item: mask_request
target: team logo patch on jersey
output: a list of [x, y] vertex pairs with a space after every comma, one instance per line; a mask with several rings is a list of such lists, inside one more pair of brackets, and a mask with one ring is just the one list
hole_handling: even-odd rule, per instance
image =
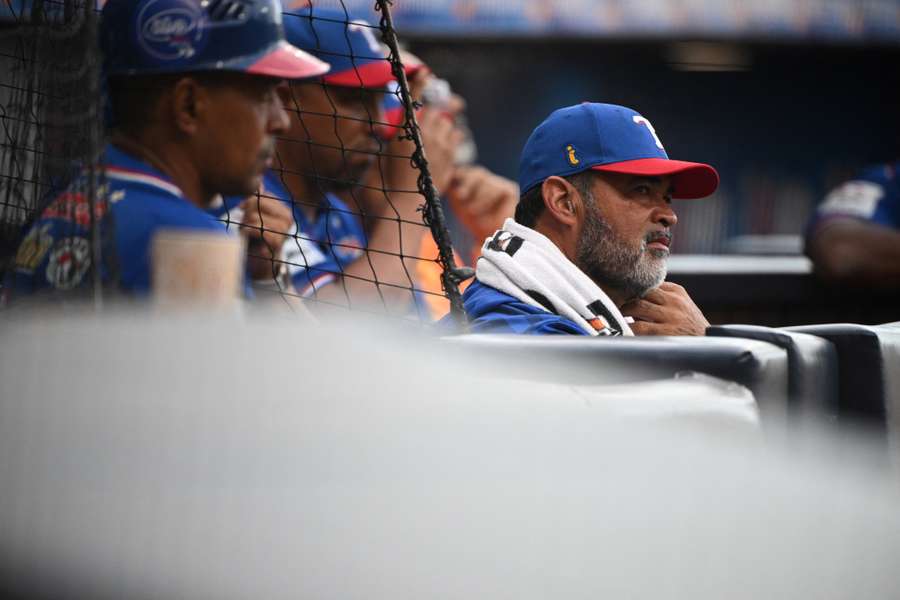
[[49, 258], [46, 273], [47, 281], [54, 287], [61, 290], [69, 290], [75, 288], [80, 282], [90, 267], [90, 245], [87, 239], [80, 237], [70, 237], [59, 240]]
[[138, 42], [142, 50], [155, 59], [168, 61], [191, 58], [201, 49], [206, 39], [206, 30], [203, 13], [200, 8], [200, 3], [186, 0], [150, 0], [138, 14], [137, 23]]
[[32, 273], [40, 264], [53, 244], [53, 239], [49, 232], [52, 225], [46, 224], [41, 227], [37, 227], [33, 228], [23, 241], [18, 250], [15, 261], [15, 267], [17, 271], [28, 273]]
[[[73, 222], [79, 226], [87, 228], [91, 225], [90, 204], [86, 195], [79, 192], [65, 192], [53, 201], [44, 211], [40, 217], [44, 219], [57, 218]], [[107, 212], [106, 202], [98, 201], [94, 207], [94, 218], [99, 221]]]
[[571, 165], [576, 166], [580, 163], [580, 159], [577, 158], [576, 153], [574, 146], [570, 144], [566, 146], [567, 159]]

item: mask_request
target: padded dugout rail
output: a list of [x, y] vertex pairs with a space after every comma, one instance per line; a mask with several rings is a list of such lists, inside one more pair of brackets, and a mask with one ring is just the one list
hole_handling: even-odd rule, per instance
[[752, 325], [722, 325], [709, 327], [706, 336], [753, 339], [770, 343], [784, 349], [787, 353], [788, 369], [787, 393], [791, 411], [798, 416], [805, 413], [836, 415], [838, 410], [838, 355], [833, 344], [825, 338], [805, 333]]
[[784, 330], [815, 335], [831, 342], [835, 347], [838, 358], [838, 414], [843, 420], [859, 422], [885, 430], [890, 419], [892, 431], [900, 433], [900, 423], [897, 413], [900, 408], [900, 324], [893, 323], [876, 326], [869, 326], [854, 324], [832, 324], [789, 327]]
[[787, 350], [765, 341], [719, 337], [661, 337], [593, 338], [570, 336], [535, 336], [470, 334], [443, 338], [442, 343], [450, 350], [470, 355], [480, 353], [492, 359], [492, 365], [502, 364], [503, 376], [543, 381], [557, 381], [585, 385], [629, 382], [672, 377], [683, 371], [699, 372], [743, 385], [753, 393], [764, 416], [786, 417], [789, 383]]

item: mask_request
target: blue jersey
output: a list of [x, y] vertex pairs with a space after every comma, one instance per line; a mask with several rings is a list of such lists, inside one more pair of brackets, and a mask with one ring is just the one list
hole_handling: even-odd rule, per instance
[[588, 335], [576, 323], [566, 318], [528, 304], [475, 280], [468, 288], [463, 296], [464, 307], [469, 320], [469, 328], [472, 333], [505, 333], [539, 335], [567, 334], [572, 335]]
[[[109, 144], [104, 153], [101, 198], [95, 205], [95, 221], [100, 223], [104, 262], [101, 266], [101, 276], [105, 282], [115, 281], [123, 292], [146, 295], [150, 288], [150, 244], [155, 233], [161, 228], [212, 231], [224, 234], [221, 225], [207, 213], [190, 202], [169, 178], [145, 163]], [[19, 293], [32, 293], [44, 290], [71, 290], [80, 287], [91, 266], [91, 218], [88, 197], [81, 190], [86, 188], [83, 177], [60, 194], [44, 209], [28, 231], [17, 253], [13, 276], [13, 290]]]
[[850, 218], [859, 219], [900, 230], [900, 162], [872, 167], [861, 171], [856, 178], [841, 185], [828, 194], [813, 216], [808, 229], [809, 234], [819, 225], [834, 218]]
[[[317, 208], [314, 220], [309, 220], [298, 202], [292, 202], [290, 194], [274, 172], [268, 171], [264, 176], [261, 194], [279, 199], [291, 207], [294, 218], [294, 227], [283, 247], [279, 258], [286, 266], [295, 290], [304, 297], [314, 296], [318, 289], [336, 280], [343, 272], [346, 266], [363, 256], [366, 248], [366, 237], [361, 224], [354, 213], [336, 196], [328, 193], [324, 202]], [[240, 197], [224, 198], [223, 204], [210, 211], [216, 218], [225, 223], [228, 230], [241, 221], [242, 216], [237, 206], [245, 199]]]

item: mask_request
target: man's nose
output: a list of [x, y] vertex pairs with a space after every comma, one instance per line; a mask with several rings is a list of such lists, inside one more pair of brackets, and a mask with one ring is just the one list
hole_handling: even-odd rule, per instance
[[283, 135], [289, 130], [290, 124], [289, 116], [286, 110], [280, 94], [273, 94], [273, 101], [270, 105], [269, 126], [269, 133], [276, 135]]
[[372, 93], [364, 103], [364, 113], [363, 117], [366, 122], [365, 125], [367, 126], [369, 135], [373, 135], [377, 136], [377, 130], [379, 126], [385, 122], [385, 118], [382, 98], [382, 94]]
[[383, 95], [378, 93], [372, 93], [368, 99], [367, 104], [367, 108], [369, 117], [373, 122], [378, 123], [384, 122], [384, 118]]
[[667, 228], [671, 228], [677, 223], [678, 219], [674, 210], [670, 204], [668, 202], [654, 209], [654, 213], [652, 219], [654, 223], [658, 223]]

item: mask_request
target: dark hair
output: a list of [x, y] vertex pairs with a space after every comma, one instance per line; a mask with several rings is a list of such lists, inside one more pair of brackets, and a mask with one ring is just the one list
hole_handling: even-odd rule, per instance
[[[522, 195], [516, 208], [514, 219], [518, 224], [528, 227], [533, 227], [545, 208], [542, 192], [542, 181]], [[593, 178], [593, 173], [591, 169], [562, 177], [576, 188], [584, 198], [590, 197]]]

